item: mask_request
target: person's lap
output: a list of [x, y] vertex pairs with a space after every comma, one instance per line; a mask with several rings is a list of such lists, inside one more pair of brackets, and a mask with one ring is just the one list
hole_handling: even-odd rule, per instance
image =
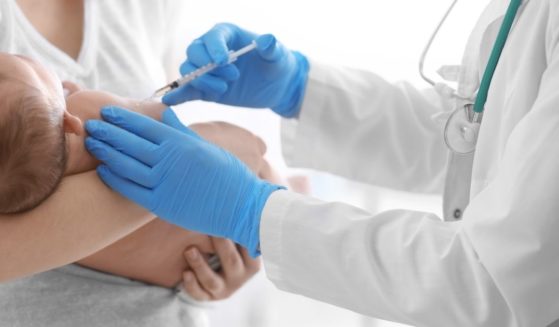
[[176, 289], [155, 286], [117, 276], [96, 271], [76, 265], [70, 265], [8, 283], [0, 284], [0, 324], [8, 326], [54, 326], [69, 327], [80, 326], [84, 327], [109, 326], [135, 326], [205, 326], [207, 323], [204, 306], [192, 300], [184, 293]]

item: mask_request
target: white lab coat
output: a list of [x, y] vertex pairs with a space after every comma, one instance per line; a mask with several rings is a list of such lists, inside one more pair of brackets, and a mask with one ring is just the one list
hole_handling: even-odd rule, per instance
[[[435, 103], [407, 84], [391, 85], [372, 73], [344, 68], [324, 67], [312, 61], [306, 96], [298, 120], [285, 121], [283, 128], [284, 152], [289, 165], [318, 169], [361, 181], [393, 188], [423, 192], [445, 191], [445, 221], [430, 213], [396, 210], [374, 215], [346, 204], [324, 202], [286, 191], [274, 192], [264, 209], [261, 224], [261, 248], [268, 277], [280, 288], [373, 316], [417, 326], [436, 326], [545, 327], [559, 318], [559, 0], [524, 0], [492, 82], [475, 155], [462, 157], [449, 155], [443, 141], [443, 124], [437, 119], [439, 111], [450, 111], [448, 96]], [[482, 15], [469, 41], [459, 76], [460, 93], [472, 94], [477, 88], [509, 1], [494, 0]], [[463, 210], [462, 220], [454, 219], [456, 209]]]

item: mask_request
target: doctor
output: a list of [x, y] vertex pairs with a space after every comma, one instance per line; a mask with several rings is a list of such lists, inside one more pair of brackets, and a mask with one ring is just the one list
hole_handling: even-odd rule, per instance
[[[343, 68], [326, 67], [282, 46], [270, 35], [258, 36], [231, 24], [219, 24], [188, 47], [189, 60], [180, 67], [183, 74], [211, 61], [225, 63], [228, 49], [235, 50], [257, 39], [257, 50], [164, 97], [163, 101], [170, 105], [197, 98], [244, 107], [269, 108], [285, 118], [282, 129], [284, 152], [289, 164], [318, 169], [361, 181], [408, 191], [429, 192], [445, 191], [444, 220], [425, 212], [394, 210], [375, 215], [343, 203], [327, 203], [287, 191], [257, 179], [234, 157], [198, 137], [174, 118], [162, 124], [113, 107], [102, 110], [106, 121], [89, 121], [88, 148], [105, 163], [97, 172], [108, 185], [162, 217], [190, 229], [231, 238], [257, 254], [262, 251], [268, 276], [280, 288], [369, 315], [418, 326], [449, 326], [532, 327], [552, 325], [559, 317], [559, 46], [559, 2], [552, 0], [495, 0], [490, 3], [469, 40], [459, 76], [459, 88], [455, 91], [437, 84], [441, 101], [434, 103], [408, 84], [391, 85], [372, 73]], [[438, 123], [441, 116], [450, 117], [447, 123]]]

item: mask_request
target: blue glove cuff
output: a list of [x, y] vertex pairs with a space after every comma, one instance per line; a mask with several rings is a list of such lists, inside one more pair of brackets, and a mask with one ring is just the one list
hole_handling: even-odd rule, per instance
[[286, 101], [272, 108], [273, 111], [285, 118], [293, 118], [299, 115], [304, 97], [309, 69], [309, 63], [306, 57], [299, 52], [293, 51], [292, 53], [295, 57], [297, 68], [298, 68], [286, 92], [285, 97]]
[[282, 189], [286, 189], [285, 187], [276, 185], [263, 181], [259, 181], [259, 185], [257, 193], [253, 200], [253, 204], [248, 213], [249, 214], [248, 221], [250, 225], [248, 228], [249, 232], [247, 233], [248, 239], [246, 242], [240, 243], [245, 245], [250, 255], [254, 258], [260, 256], [260, 223], [263, 210], [266, 203], [271, 194], [276, 191]]

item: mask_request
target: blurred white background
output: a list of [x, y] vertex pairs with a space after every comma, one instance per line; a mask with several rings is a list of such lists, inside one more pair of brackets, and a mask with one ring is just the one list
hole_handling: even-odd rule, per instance
[[[421, 80], [417, 71], [419, 57], [425, 44], [442, 15], [450, 4], [451, 0], [432, 0], [424, 1], [402, 0], [328, 0], [318, 1], [284, 0], [280, 1], [262, 0], [205, 0], [191, 1], [190, 10], [185, 17], [189, 22], [189, 31], [184, 41], [185, 45], [218, 22], [232, 22], [259, 33], [272, 33], [289, 48], [298, 50], [315, 60], [330, 64], [350, 66], [374, 71], [391, 81], [404, 79], [410, 81], [420, 88], [426, 88], [427, 84]], [[243, 327], [316, 326], [324, 327], [335, 326], [355, 327], [360, 326], [403, 326], [360, 316], [355, 313], [277, 290], [261, 273], [231, 299], [218, 303], [213, 307], [211, 318], [215, 326]], [[410, 208], [439, 213], [441, 203], [439, 197], [405, 194], [345, 181], [339, 178], [315, 172], [304, 171], [310, 178], [313, 195], [322, 199], [344, 201], [376, 212], [392, 208]], [[213, 104], [194, 102], [183, 106], [178, 111], [182, 119], [187, 122], [206, 120], [225, 120], [246, 127], [265, 139], [269, 147], [268, 159], [286, 176], [302, 171], [288, 169], [282, 160], [279, 139], [279, 119], [268, 111], [252, 111], [226, 108]], [[425, 65], [429, 77], [436, 77], [436, 69], [444, 64], [459, 64], [462, 52], [469, 33], [488, 0], [461, 0], [437, 38]]]

